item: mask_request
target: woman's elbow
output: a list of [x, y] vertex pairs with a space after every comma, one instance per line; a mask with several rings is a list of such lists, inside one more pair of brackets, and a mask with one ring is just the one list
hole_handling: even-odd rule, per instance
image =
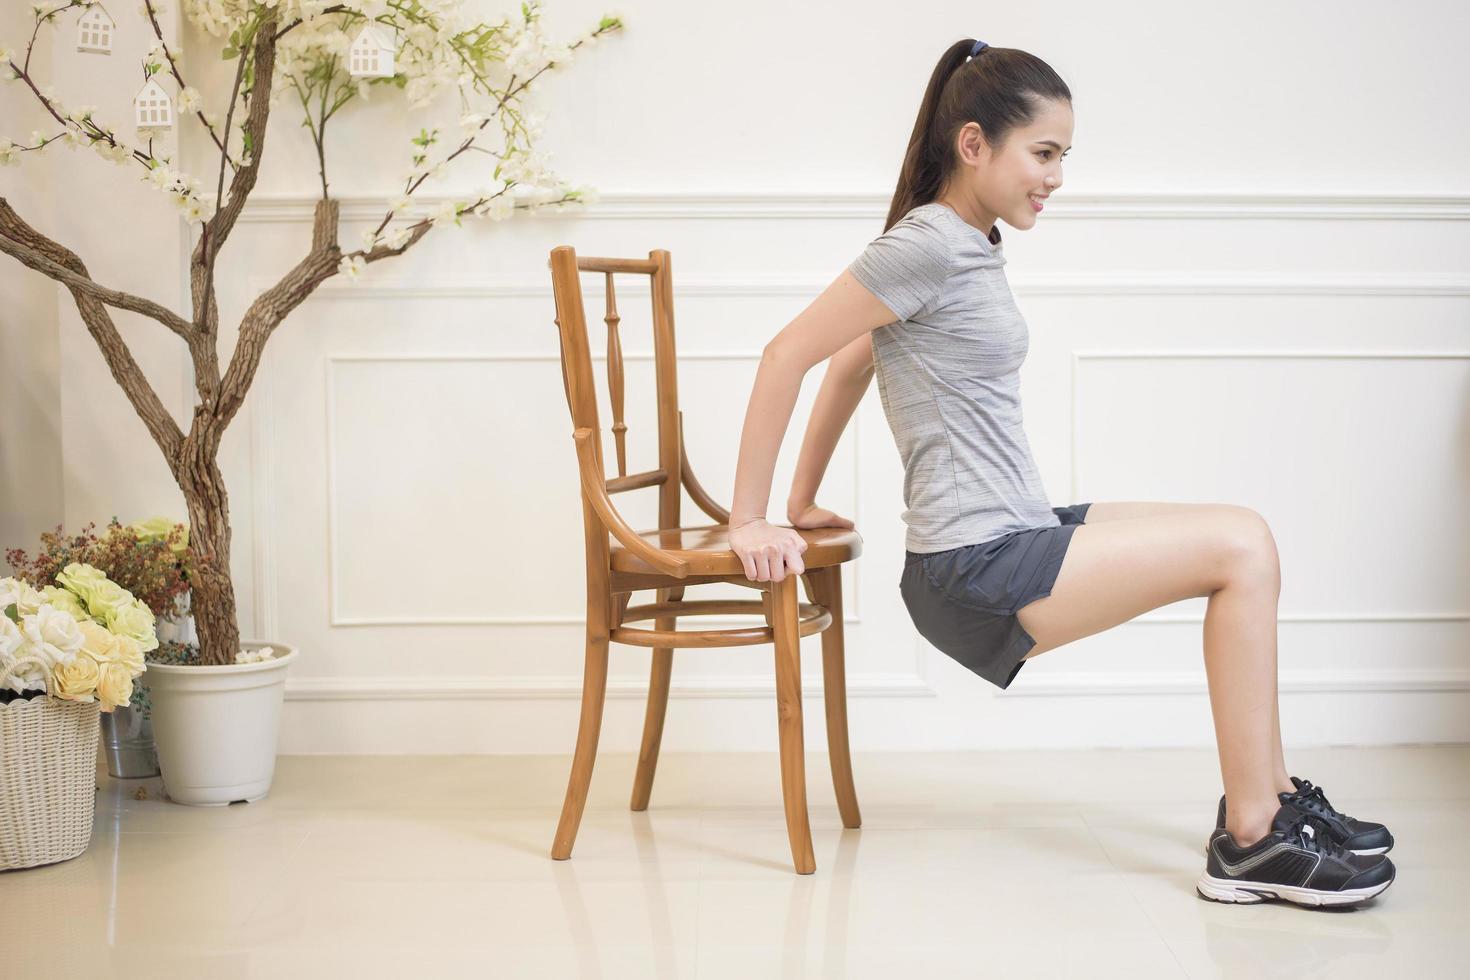
[[801, 351], [777, 337], [764, 346], [761, 358], [761, 369], [784, 375], [794, 375], [799, 378], [803, 377], [812, 366], [814, 362]]

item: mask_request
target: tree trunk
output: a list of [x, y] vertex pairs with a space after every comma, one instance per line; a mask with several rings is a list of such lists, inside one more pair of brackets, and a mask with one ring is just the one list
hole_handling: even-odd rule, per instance
[[191, 585], [191, 608], [199, 640], [202, 665], [233, 664], [241, 646], [230, 563], [231, 532], [226, 488], [216, 460], [207, 458], [184, 461], [178, 474], [180, 487], [185, 497], [190, 521]]

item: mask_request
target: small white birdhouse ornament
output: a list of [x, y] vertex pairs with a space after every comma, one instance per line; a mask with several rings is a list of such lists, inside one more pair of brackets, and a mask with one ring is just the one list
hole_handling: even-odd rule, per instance
[[173, 124], [173, 106], [170, 97], [155, 78], [150, 78], [134, 98], [135, 116], [135, 125], [139, 128], [171, 128]]
[[84, 10], [77, 22], [77, 51], [111, 55], [116, 23], [100, 4], [93, 4]]
[[396, 48], [396, 32], [383, 25], [369, 22], [351, 43], [348, 56], [349, 74], [354, 77], [390, 77], [394, 75], [394, 63]]

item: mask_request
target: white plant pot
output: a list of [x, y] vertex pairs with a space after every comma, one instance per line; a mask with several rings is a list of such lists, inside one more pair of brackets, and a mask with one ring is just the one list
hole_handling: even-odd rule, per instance
[[278, 655], [264, 662], [218, 666], [149, 664], [140, 678], [148, 688], [152, 706], [153, 731], [164, 788], [175, 803], [200, 806], [223, 806], [236, 801], [253, 802], [266, 797], [273, 779], [287, 668], [298, 657], [297, 649], [283, 644], [244, 640], [241, 646], [250, 650], [270, 645]]

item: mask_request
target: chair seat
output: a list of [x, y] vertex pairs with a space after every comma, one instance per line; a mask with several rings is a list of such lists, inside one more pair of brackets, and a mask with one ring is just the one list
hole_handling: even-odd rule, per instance
[[[691, 574], [745, 574], [742, 563], [729, 546], [727, 524], [639, 531], [639, 536], [652, 545], [688, 562]], [[843, 528], [825, 527], [812, 529], [794, 529], [809, 544], [801, 559], [806, 569], [830, 566], [852, 560], [862, 553], [862, 538], [857, 531]], [[619, 571], [657, 574], [657, 570], [613, 539], [610, 550], [610, 568]]]

